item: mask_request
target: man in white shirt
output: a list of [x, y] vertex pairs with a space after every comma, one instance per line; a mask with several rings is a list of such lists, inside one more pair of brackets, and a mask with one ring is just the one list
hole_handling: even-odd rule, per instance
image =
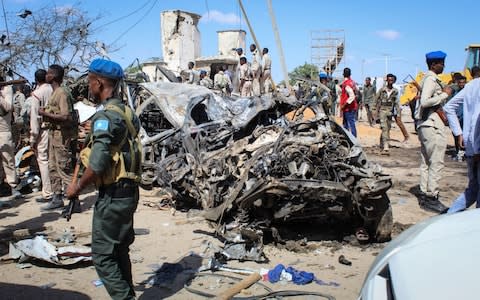
[[[480, 208], [480, 117], [480, 78], [476, 78], [465, 85], [464, 89], [457, 94], [444, 106], [444, 110], [448, 118], [450, 128], [458, 142], [458, 145], [465, 148], [465, 155], [467, 163], [468, 176], [469, 180], [468, 185], [464, 192], [458, 197], [449, 209], [447, 213], [454, 213], [465, 209], [476, 202], [476, 207]], [[457, 110], [463, 103], [463, 130], [457, 114]]]
[[46, 70], [40, 69], [35, 72], [35, 80], [37, 83], [37, 87], [32, 93], [32, 100], [30, 112], [30, 147], [34, 150], [36, 155], [42, 182], [42, 198], [37, 199], [37, 202], [49, 202], [52, 200], [53, 194], [50, 178], [48, 164], [48, 140], [49, 130], [42, 123], [42, 119], [39, 113], [39, 108], [43, 108], [48, 104], [48, 100], [53, 92], [51, 85], [46, 82]]

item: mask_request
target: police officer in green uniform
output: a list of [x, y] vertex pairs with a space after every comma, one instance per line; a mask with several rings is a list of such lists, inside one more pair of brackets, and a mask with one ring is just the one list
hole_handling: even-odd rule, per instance
[[380, 125], [382, 132], [380, 138], [380, 147], [385, 155], [389, 153], [389, 148], [390, 132], [393, 113], [394, 109], [396, 109], [396, 111], [400, 111], [400, 108], [398, 99], [399, 93], [397, 89], [392, 86], [396, 81], [396, 76], [392, 74], [388, 74], [386, 77], [386, 86], [382, 87], [378, 92], [376, 98], [376, 113], [375, 120], [377, 115], [379, 116], [380, 120]]
[[117, 63], [102, 59], [96, 59], [90, 63], [88, 78], [90, 91], [96, 102], [103, 106], [103, 110], [99, 110], [92, 119], [92, 132], [86, 140], [86, 146], [79, 156], [85, 168], [80, 179], [72, 181], [67, 190], [67, 197], [71, 199], [78, 196], [81, 190], [91, 183], [95, 183], [98, 189], [98, 197], [95, 205], [92, 228], [92, 246], [93, 262], [99, 276], [112, 299], [134, 299], [135, 295], [132, 278], [129, 251], [129, 245], [134, 242], [133, 215], [137, 207], [139, 196], [138, 182], [140, 171], [140, 164], [141, 154], [137, 134], [140, 126], [139, 120], [128, 106], [124, 105], [118, 97], [117, 93], [120, 82], [124, 75], [121, 67]]

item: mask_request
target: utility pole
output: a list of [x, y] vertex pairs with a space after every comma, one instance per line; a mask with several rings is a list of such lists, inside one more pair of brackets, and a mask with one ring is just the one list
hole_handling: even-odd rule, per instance
[[279, 53], [284, 79], [286, 86], [290, 91], [291, 87], [289, 83], [288, 72], [286, 64], [279, 32], [271, 0], [267, 0], [267, 3], [270, 15], [272, 25], [272, 29], [273, 29], [276, 42]]
[[242, 0], [238, 0], [239, 5], [240, 9], [241, 9], [250, 32], [252, 35], [252, 37], [257, 48], [260, 54], [261, 56], [262, 54], [262, 49], [256, 37], [252, 27], [250, 23], [247, 15], [243, 5]]

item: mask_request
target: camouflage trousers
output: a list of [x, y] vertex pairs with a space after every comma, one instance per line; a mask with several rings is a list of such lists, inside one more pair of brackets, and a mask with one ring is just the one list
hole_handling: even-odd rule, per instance
[[64, 136], [60, 130], [50, 130], [49, 135], [49, 172], [52, 191], [55, 194], [62, 194], [66, 189], [72, 180], [73, 171], [76, 159], [75, 156], [74, 145], [76, 144], [76, 140]]
[[380, 110], [379, 117], [380, 115], [380, 125], [382, 132], [381, 131], [380, 142], [380, 147], [383, 149], [387, 148], [388, 150], [390, 137], [390, 132], [392, 120], [392, 113], [390, 109], [388, 110]]

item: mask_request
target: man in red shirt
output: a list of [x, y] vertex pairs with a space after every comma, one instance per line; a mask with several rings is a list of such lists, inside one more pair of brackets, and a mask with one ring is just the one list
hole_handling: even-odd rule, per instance
[[341, 94], [340, 103], [340, 108], [343, 115], [343, 124], [344, 128], [351, 131], [352, 135], [356, 137], [357, 135], [355, 123], [355, 119], [356, 113], [358, 106], [356, 99], [355, 92], [356, 87], [354, 82], [351, 78], [351, 69], [346, 67], [343, 71], [344, 80], [341, 85], [342, 90]]

